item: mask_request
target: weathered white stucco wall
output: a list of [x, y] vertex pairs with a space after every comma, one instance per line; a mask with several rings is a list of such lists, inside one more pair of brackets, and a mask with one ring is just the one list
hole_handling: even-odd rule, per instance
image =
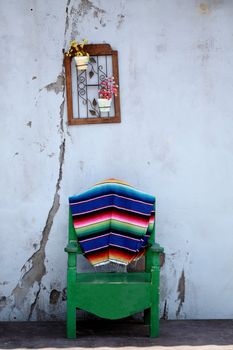
[[[157, 196], [157, 240], [165, 247], [166, 261], [162, 269], [161, 284], [161, 315], [170, 318], [232, 318], [233, 312], [232, 236], [233, 218], [233, 137], [232, 93], [233, 81], [233, 2], [228, 0], [175, 0], [129, 0], [86, 0], [78, 1], [0, 0], [1, 44], [0, 68], [1, 84], [1, 117], [0, 138], [1, 142], [0, 217], [1, 226], [0, 243], [0, 320], [32, 320], [63, 319], [65, 314], [66, 258], [64, 251], [67, 232], [67, 196], [83, 190], [100, 180], [111, 177], [122, 179]], [[85, 37], [92, 43], [108, 42], [119, 52], [122, 123], [114, 125], [67, 126], [62, 48], [67, 49], [70, 39], [80, 39]], [[81, 261], [81, 269], [88, 267]]]

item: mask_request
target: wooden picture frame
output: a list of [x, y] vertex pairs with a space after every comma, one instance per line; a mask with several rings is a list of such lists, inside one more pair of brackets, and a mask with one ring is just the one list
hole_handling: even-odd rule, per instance
[[[114, 111], [114, 115], [101, 116], [101, 112], [93, 118], [93, 113], [88, 107], [89, 102], [88, 98], [83, 102], [84, 99], [80, 94], [78, 87], [77, 90], [77, 102], [79, 105], [79, 98], [82, 98], [82, 102], [87, 105], [87, 118], [80, 115], [74, 117], [74, 93], [72, 88], [73, 80], [75, 79], [79, 80], [77, 72], [77, 78], [72, 75], [72, 62], [72, 58], [65, 55], [64, 60], [66, 83], [67, 109], [68, 125], [93, 124], [104, 123], [121, 123], [120, 102], [120, 90], [118, 87], [118, 95], [113, 97]], [[98, 89], [100, 85], [101, 81], [99, 78], [99, 67], [96, 61], [98, 62], [100, 56], [105, 56], [105, 59], [110, 56], [112, 64], [111, 68], [111, 72], [115, 79], [115, 83], [119, 86], [118, 54], [117, 50], [112, 50], [111, 46], [108, 44], [92, 44], [88, 45], [85, 45], [85, 50], [89, 53], [91, 62], [95, 62], [97, 67], [98, 81], [96, 84], [88, 84], [87, 73], [83, 74], [83, 79], [84, 83], [82, 83], [86, 91], [90, 87], [96, 86], [97, 96], [98, 98]], [[92, 116], [89, 116], [89, 111], [92, 112]], [[101, 71], [103, 73], [107, 76], [106, 71], [105, 73]], [[101, 79], [103, 79], [103, 75], [101, 75]], [[91, 65], [93, 69], [93, 64], [91, 64]]]

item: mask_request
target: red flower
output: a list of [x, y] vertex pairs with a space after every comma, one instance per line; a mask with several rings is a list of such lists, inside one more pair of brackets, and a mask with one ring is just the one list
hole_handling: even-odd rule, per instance
[[106, 77], [105, 80], [102, 81], [100, 85], [99, 94], [100, 98], [104, 98], [109, 100], [111, 99], [113, 95], [117, 96], [118, 89], [118, 85], [115, 84], [114, 77]]

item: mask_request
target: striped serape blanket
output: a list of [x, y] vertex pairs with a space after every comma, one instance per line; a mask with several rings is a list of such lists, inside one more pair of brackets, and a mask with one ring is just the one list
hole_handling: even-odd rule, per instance
[[155, 216], [155, 197], [137, 190], [128, 184], [119, 180], [109, 179], [97, 184], [82, 194], [76, 195], [69, 197], [69, 203], [75, 229], [79, 243], [84, 254], [93, 266], [98, 266], [111, 262], [126, 265], [133, 261], [138, 259], [143, 255], [154, 226]]

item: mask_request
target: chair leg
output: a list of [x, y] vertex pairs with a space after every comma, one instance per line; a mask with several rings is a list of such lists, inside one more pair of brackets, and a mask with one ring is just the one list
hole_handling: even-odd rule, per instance
[[153, 271], [152, 276], [152, 296], [153, 294], [151, 307], [150, 314], [150, 336], [153, 337], [158, 337], [159, 335], [159, 320], [160, 316], [159, 307], [159, 298], [160, 294], [159, 281], [159, 267]]
[[76, 309], [75, 307], [71, 307], [67, 306], [67, 320], [66, 324], [67, 338], [71, 339], [75, 339], [76, 337]]
[[158, 337], [159, 335], [159, 306], [157, 305], [151, 307], [150, 322], [150, 337]]

